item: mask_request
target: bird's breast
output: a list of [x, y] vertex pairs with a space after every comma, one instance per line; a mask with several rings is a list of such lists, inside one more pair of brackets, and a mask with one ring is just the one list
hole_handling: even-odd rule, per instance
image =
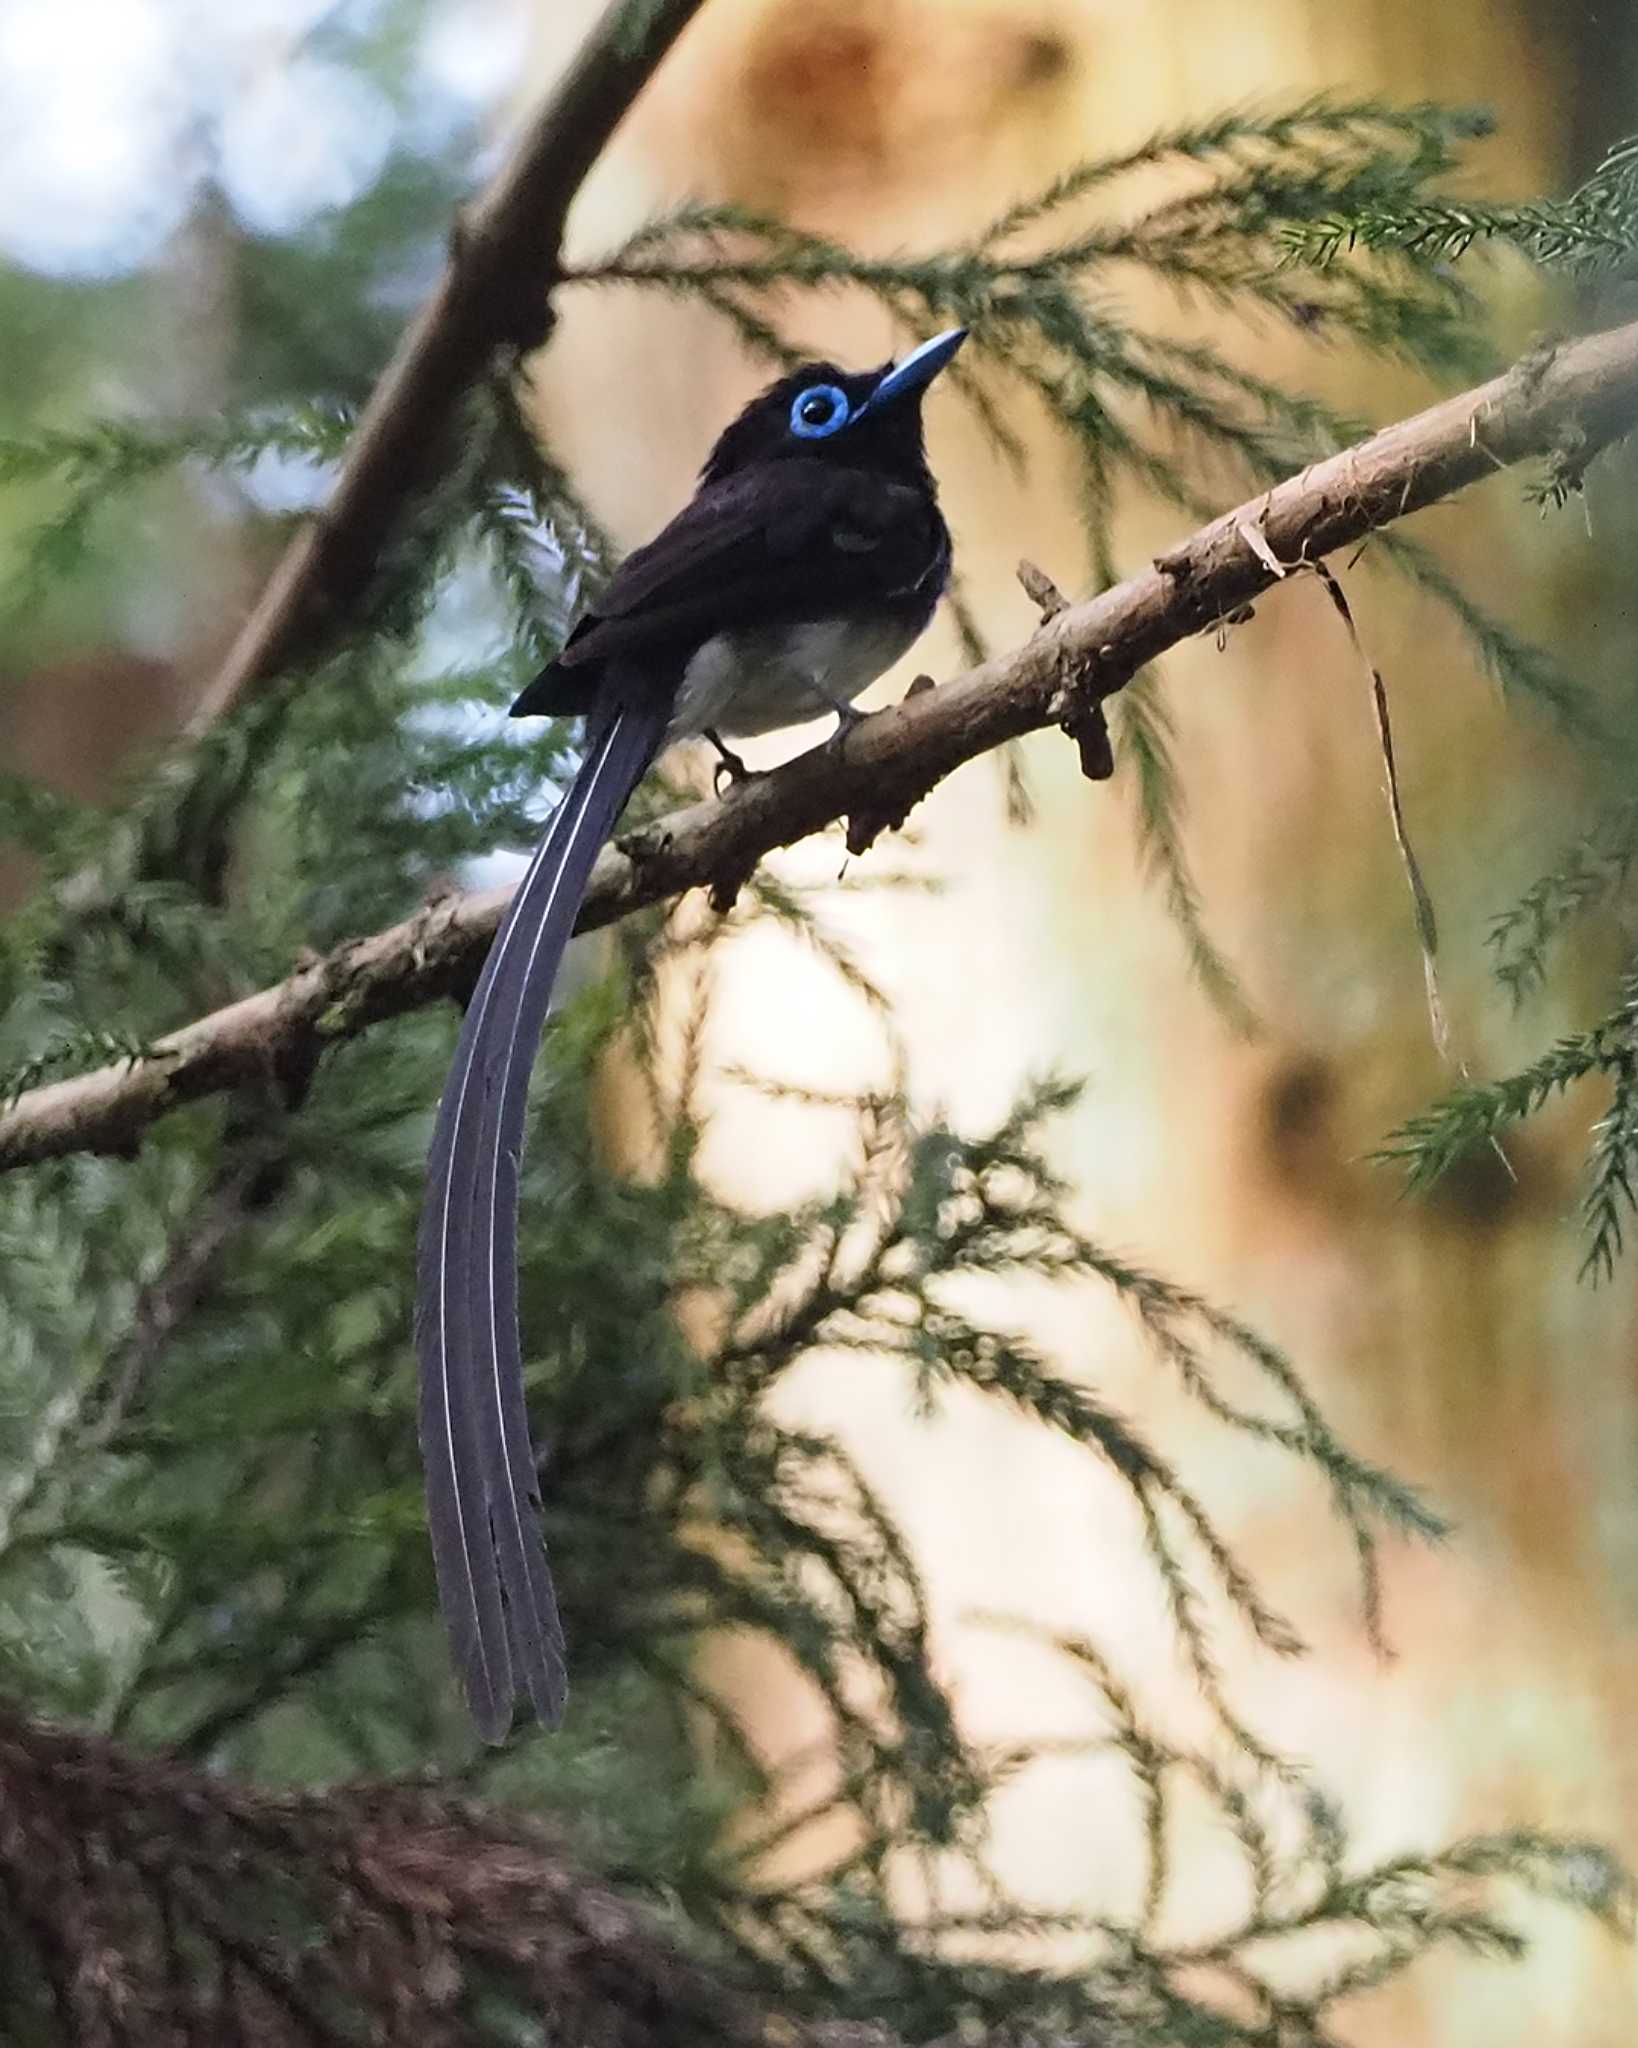
[[713, 636], [694, 653], [685, 669], [670, 730], [674, 739], [711, 730], [730, 737], [751, 737], [823, 715], [837, 700], [850, 703], [907, 651], [927, 622], [925, 609], [912, 616], [904, 608], [869, 615], [737, 628]]

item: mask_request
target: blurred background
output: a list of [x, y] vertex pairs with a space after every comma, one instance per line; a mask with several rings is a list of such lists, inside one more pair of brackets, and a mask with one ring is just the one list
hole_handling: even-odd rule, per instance
[[[775, 863], [845, 952], [852, 979], [789, 920], [748, 919], [697, 957], [702, 914], [684, 907], [654, 970], [658, 1072], [689, 1072], [700, 1184], [750, 1214], [794, 1213], [849, 1170], [854, 1125], [812, 1100], [896, 1085], [925, 1126], [988, 1131], [1045, 1074], [1085, 1083], [1044, 1140], [1078, 1228], [1237, 1314], [1289, 1353], [1344, 1442], [1415, 1486], [1454, 1526], [1445, 1544], [1384, 1543], [1384, 1655], [1361, 1620], [1355, 1550], [1309, 1467], [1223, 1427], [1156, 1363], [1121, 1296], [977, 1273], [965, 1295], [1159, 1442], [1312, 1654], [1275, 1657], [1229, 1614], [1213, 1641], [1235, 1711], [1341, 1804], [1362, 1858], [1424, 1853], [1465, 1834], [1528, 1824], [1638, 1852], [1638, 1323], [1631, 1266], [1583, 1278], [1578, 1201], [1597, 1092], [1580, 1090], [1416, 1200], [1372, 1149], [1455, 1079], [1433, 1044], [1415, 924], [1389, 825], [1360, 659], [1315, 582], [1167, 658], [1160, 679], [1202, 923], [1238, 994], [1203, 987], [1130, 768], [1093, 787], [1056, 733], [961, 770], [861, 864], [825, 838]], [[448, 227], [594, 20], [592, 0], [0, 0], [0, 434], [26, 437], [117, 416], [161, 436], [180, 422], [302, 409], [311, 431], [231, 466], [198, 458], [117, 491], [12, 470], [0, 632], [6, 773], [117, 813], [151, 751], [178, 730], [298, 516], [335, 474], [324, 423], [357, 406], [442, 264]], [[192, 1123], [133, 1165], [95, 1160], [12, 1178], [1, 1365], [14, 1478], [0, 1481], [0, 1611], [7, 1689], [24, 1703], [282, 1782], [415, 1767], [459, 1739], [436, 1634], [404, 1623], [429, 1592], [403, 1438], [414, 1176], [451, 1020], [408, 1019], [397, 1066], [353, 1069], [353, 1164], [239, 1109], [243, 1170], [226, 1200]], [[943, 247], [1085, 157], [1121, 153], [1158, 128], [1330, 94], [1491, 107], [1498, 129], [1466, 153], [1462, 190], [1514, 197], [1569, 189], [1638, 121], [1638, 16], [1572, 5], [1045, 0], [709, 0], [589, 181], [571, 221], [570, 256], [588, 262], [681, 201], [734, 202], [873, 255]], [[813, 1345], [770, 1396], [780, 1425], [835, 1437], [906, 1536], [925, 1584], [931, 1663], [974, 1744], [1060, 1743], [990, 1799], [990, 1857], [1008, 1891], [1042, 1910], [1118, 1915], [1139, 1847], [1115, 1758], [1074, 1752], [1087, 1684], [1050, 1638], [1090, 1638], [1181, 1742], [1208, 1739], [1196, 1676], [1179, 1656], [1130, 1494], [1096, 1480], [1081, 1449], [967, 1387], [925, 1396], [866, 1352]], [[215, 765], [282, 758], [294, 777], [63, 968], [32, 891], [67, 843], [0, 845], [0, 895], [15, 923], [2, 1064], [24, 1061], [56, 1031], [117, 1033], [132, 1004], [159, 1029], [281, 972], [291, 955], [403, 914], [432, 881], [504, 873], [484, 850], [522, 844], [558, 743], [511, 742], [500, 718], [514, 635], [482, 541], [454, 562], [417, 627], [400, 698], [377, 699], [342, 669], [305, 682], [408, 721], [413, 799], [349, 768], [347, 724], [233, 729]], [[113, 1458], [72, 1391], [154, 1341], [155, 1315], [196, 1402], [244, 1368], [264, 1379], [267, 1428], [313, 1443], [321, 1410], [277, 1412], [285, 1348], [363, 1391], [324, 1457], [365, 1459], [350, 1431], [399, 1430], [373, 1491], [325, 1497], [404, 1555], [372, 1593], [392, 1656], [221, 1694], [192, 1628], [211, 1607], [176, 1561], [103, 1543], [166, 1410], [135, 1401]], [[1389, 680], [1407, 812], [1438, 912], [1455, 1058], [1490, 1078], [1597, 1015], [1629, 939], [1621, 912], [1590, 920], [1546, 988], [1518, 1007], [1491, 975], [1484, 934], [1591, 814], [1614, 773], [1502, 698], [1451, 612], [1366, 564], [1347, 578], [1367, 654]], [[602, 528], [629, 547], [681, 503], [713, 434], [769, 373], [720, 309], [694, 296], [584, 287], [560, 294], [561, 327], [529, 374], [528, 416]], [[1038, 406], [1008, 417], [1023, 454], [1005, 461], [959, 391], [939, 391], [928, 422], [972, 635], [1004, 648], [1035, 622], [1013, 571], [1025, 554], [1074, 596], [1151, 556], [1192, 522], [1127, 478], [1111, 503], [1112, 565], [1093, 560], [1064, 439]], [[1507, 475], [1413, 523], [1470, 595], [1611, 701], [1632, 675], [1632, 466], [1608, 465], [1570, 512], [1545, 520]], [[1358, 2041], [1624, 2043], [1638, 2020], [1638, 1968], [1599, 1922], [1547, 1905], [1525, 1909], [1532, 1955], [1506, 1969], [1460, 1947], [1373, 1995]], [[1411, 411], [1438, 388], [1422, 368], [1169, 291], [1138, 269], [1117, 290], [1158, 330], [1372, 421]], [[832, 1705], [768, 1633], [714, 1625], [687, 1652], [697, 1683], [733, 1703], [788, 1812], [824, 1806], [838, 1769]], [[592, 1653], [583, 1720], [552, 1760], [520, 1753], [484, 1789], [526, 1804], [619, 1805], [654, 1677]], [[651, 1189], [669, 1170], [645, 1066], [627, 1053], [587, 1068], [586, 1157]], [[780, 292], [763, 308], [787, 340], [863, 365], [906, 338], [869, 292]], [[1230, 1882], [1207, 1816], [1182, 1813], [1168, 1934], [1211, 1928]], [[1514, 262], [1475, 266], [1487, 334], [1509, 352], [1571, 316]], [[879, 698], [965, 665], [961, 623], [945, 617]], [[854, 1824], [838, 1809], [780, 1839], [783, 1872], [825, 1865]], [[324, 1273], [293, 1333], [264, 1299], [276, 1274]], [[372, 814], [344, 879], [325, 810]], [[149, 1283], [209, 1240], [175, 1316]], [[685, 1726], [646, 1748], [656, 1784], [703, 1734]], [[289, 1471], [261, 1467], [248, 1499], [309, 1503]], [[551, 544], [542, 619], [574, 594], [565, 551]], [[618, 1250], [644, 1228], [611, 1195], [594, 1216]], [[199, 1542], [229, 1480], [194, 1464]], [[415, 696], [414, 681], [487, 664], [499, 680]], [[393, 1720], [406, 1671], [427, 1695], [425, 1727]], [[184, 881], [190, 895], [181, 975], [164, 937]], [[806, 1105], [746, 1088], [743, 1069], [809, 1092]], [[1214, 508], [1244, 494], [1202, 464], [1197, 487]], [[756, 766], [812, 742], [811, 732], [761, 743]], [[924, 1875], [897, 1873], [906, 1909], [927, 1901]], [[635, 1861], [644, 1822], [605, 1825]], [[259, 1612], [288, 1620], [289, 1574]]]

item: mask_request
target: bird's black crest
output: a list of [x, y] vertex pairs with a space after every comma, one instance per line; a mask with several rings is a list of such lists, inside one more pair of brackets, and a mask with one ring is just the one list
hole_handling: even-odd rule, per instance
[[828, 438], [804, 438], [793, 431], [791, 422], [794, 403], [808, 390], [835, 389], [855, 411], [864, 405], [892, 363], [861, 372], [846, 372], [833, 362], [823, 360], [803, 365], [773, 383], [749, 403], [719, 436], [701, 472], [702, 484], [715, 483], [751, 465], [787, 457], [831, 459], [907, 479], [918, 479], [927, 473], [920, 401], [895, 403], [871, 413]]

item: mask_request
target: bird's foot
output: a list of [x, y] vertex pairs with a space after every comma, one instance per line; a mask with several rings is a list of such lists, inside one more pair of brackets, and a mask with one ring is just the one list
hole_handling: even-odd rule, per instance
[[829, 700], [831, 709], [836, 713], [837, 727], [824, 744], [829, 750], [839, 753], [843, 751], [848, 737], [860, 725], [864, 723], [869, 714], [861, 711], [851, 704], [841, 700]]
[[729, 787], [755, 779], [756, 771], [751, 770], [740, 756], [725, 745], [717, 731], [707, 727], [702, 734], [711, 744], [719, 756], [713, 772], [714, 793], [721, 796], [725, 782]]

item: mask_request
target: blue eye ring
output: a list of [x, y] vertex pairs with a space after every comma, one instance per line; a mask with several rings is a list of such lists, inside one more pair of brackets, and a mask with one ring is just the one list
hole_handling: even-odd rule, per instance
[[840, 388], [831, 383], [806, 387], [793, 401], [790, 414], [790, 431], [803, 439], [821, 439], [832, 435], [848, 424], [852, 413], [847, 398]]

